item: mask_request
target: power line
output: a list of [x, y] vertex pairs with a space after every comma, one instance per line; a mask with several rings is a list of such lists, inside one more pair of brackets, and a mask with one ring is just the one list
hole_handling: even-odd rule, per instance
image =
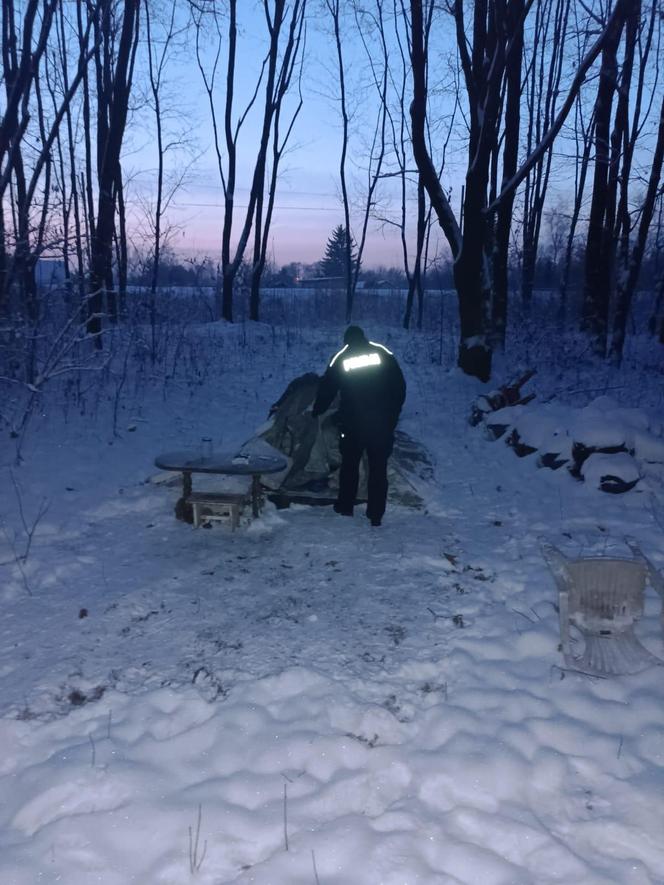
[[[276, 206], [274, 211], [305, 211], [328, 212], [339, 212], [339, 207], [303, 206]], [[217, 203], [175, 202], [171, 204], [174, 208], [210, 208], [223, 209], [225, 205]], [[241, 209], [247, 209], [249, 205], [243, 204], [234, 204], [234, 208]]]

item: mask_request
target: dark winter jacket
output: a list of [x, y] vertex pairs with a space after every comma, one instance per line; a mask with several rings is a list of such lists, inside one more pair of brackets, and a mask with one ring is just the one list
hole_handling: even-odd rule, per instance
[[329, 408], [338, 392], [340, 396], [339, 415], [342, 429], [364, 439], [381, 439], [393, 434], [406, 394], [406, 384], [397, 360], [389, 350], [382, 345], [363, 338], [347, 344], [333, 357], [321, 381], [313, 407], [314, 416], [320, 415]]

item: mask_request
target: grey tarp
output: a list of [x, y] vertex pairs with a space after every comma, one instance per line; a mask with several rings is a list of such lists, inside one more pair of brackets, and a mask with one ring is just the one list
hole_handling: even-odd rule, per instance
[[[293, 380], [278, 401], [271, 407], [268, 420], [242, 448], [265, 451], [268, 446], [287, 456], [288, 468], [280, 474], [262, 477], [264, 484], [273, 491], [277, 504], [292, 501], [316, 503], [329, 503], [336, 498], [340, 462], [338, 413], [336, 400], [324, 415], [317, 419], [312, 417], [311, 410], [318, 386], [319, 376], [314, 373], [308, 373]], [[422, 507], [422, 499], [416, 488], [419, 482], [429, 480], [433, 475], [433, 468], [427, 452], [407, 434], [397, 430], [395, 437], [395, 445], [388, 471], [390, 488], [389, 497], [408, 506]], [[360, 469], [359, 500], [366, 500], [366, 464], [364, 458]]]

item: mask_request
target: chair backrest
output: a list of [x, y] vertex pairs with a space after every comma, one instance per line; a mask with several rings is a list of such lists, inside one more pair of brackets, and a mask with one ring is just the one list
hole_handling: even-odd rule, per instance
[[627, 626], [643, 614], [647, 566], [643, 561], [613, 558], [586, 558], [575, 560], [569, 560], [563, 565], [568, 576], [567, 587], [569, 595], [569, 616], [576, 622], [591, 629], [601, 629], [602, 622], [611, 622], [612, 627]]

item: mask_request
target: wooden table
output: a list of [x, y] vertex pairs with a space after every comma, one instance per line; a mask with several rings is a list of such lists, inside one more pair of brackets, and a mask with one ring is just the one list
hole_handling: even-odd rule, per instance
[[241, 461], [238, 456], [214, 452], [208, 456], [202, 456], [190, 450], [180, 450], [159, 455], [155, 460], [155, 466], [163, 470], [182, 472], [184, 502], [192, 495], [192, 473], [238, 476], [251, 476], [251, 491], [252, 513], [255, 518], [259, 515], [261, 494], [260, 478], [262, 474], [276, 473], [285, 469], [288, 465], [286, 458], [268, 455], [251, 454]]

